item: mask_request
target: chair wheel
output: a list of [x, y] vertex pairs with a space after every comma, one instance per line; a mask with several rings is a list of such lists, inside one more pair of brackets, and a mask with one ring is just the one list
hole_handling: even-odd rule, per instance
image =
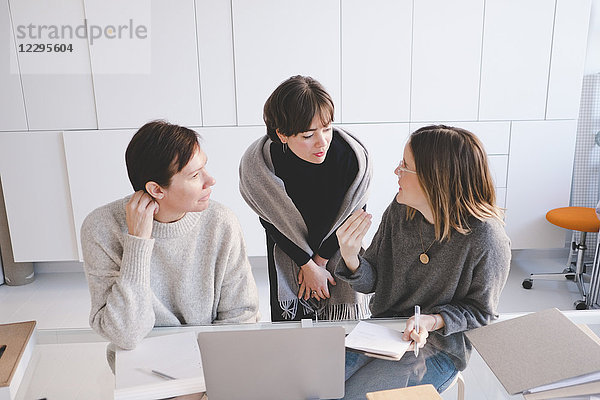
[[574, 304], [576, 310], [586, 310], [588, 307], [584, 300], [578, 300], [580, 301], [576, 301]]
[[524, 279], [522, 283], [523, 288], [527, 289], [531, 289], [533, 285], [533, 280], [531, 279]]
[[569, 280], [573, 281], [575, 278], [575, 274], [573, 273], [574, 274], [567, 275], [564, 277], [568, 280]]

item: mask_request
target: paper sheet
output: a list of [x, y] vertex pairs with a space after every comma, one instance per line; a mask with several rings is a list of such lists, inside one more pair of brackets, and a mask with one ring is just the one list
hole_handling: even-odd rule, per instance
[[402, 340], [402, 332], [376, 324], [360, 321], [353, 330], [346, 338], [345, 343], [346, 347], [366, 352], [397, 358], [399, 358], [406, 352], [411, 342]]
[[[201, 392], [205, 390], [204, 378], [197, 339], [194, 331], [185, 333], [146, 338], [133, 350], [116, 350], [116, 361], [115, 398], [147, 399], [154, 398], [161, 398], [190, 393]], [[153, 369], [177, 379], [169, 380], [152, 373]]]

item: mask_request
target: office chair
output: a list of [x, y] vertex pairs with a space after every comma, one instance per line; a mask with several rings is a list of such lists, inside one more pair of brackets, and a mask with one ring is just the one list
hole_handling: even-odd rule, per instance
[[546, 219], [551, 223], [557, 226], [574, 231], [581, 232], [579, 243], [572, 242], [571, 248], [575, 251], [575, 261], [572, 261], [573, 252], [570, 252], [567, 262], [567, 267], [560, 273], [551, 273], [531, 274], [530, 278], [523, 280], [522, 285], [524, 289], [532, 289], [534, 279], [557, 280], [562, 280], [566, 279], [574, 281], [578, 287], [583, 299], [576, 301], [574, 305], [577, 310], [583, 310], [588, 308], [586, 301], [587, 293], [584, 287], [583, 276], [585, 269], [584, 256], [587, 249], [586, 243], [586, 236], [588, 232], [598, 232], [600, 228], [600, 222], [596, 216], [594, 208], [580, 207], [564, 207], [551, 210], [546, 214]]

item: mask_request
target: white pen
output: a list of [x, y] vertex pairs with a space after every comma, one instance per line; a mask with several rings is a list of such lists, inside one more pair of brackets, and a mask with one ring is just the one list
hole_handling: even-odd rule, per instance
[[171, 380], [175, 380], [176, 378], [159, 371], [153, 369], [151, 372], [165, 379]]
[[[418, 336], [419, 332], [419, 328], [420, 312], [420, 307], [419, 305], [415, 305], [414, 321], [415, 325], [415, 329], [414, 329]], [[418, 342], [414, 341], [414, 353], [415, 357], [418, 357], [419, 352], [419, 348], [417, 343]]]

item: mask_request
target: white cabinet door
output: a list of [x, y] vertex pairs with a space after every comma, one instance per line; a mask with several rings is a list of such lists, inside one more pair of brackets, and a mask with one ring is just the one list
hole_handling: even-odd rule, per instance
[[544, 119], [550, 62], [555, 2], [546, 0], [487, 0], [485, 4], [485, 12], [482, 61], [479, 120], [521, 120]]
[[483, 26], [484, 0], [464, 0], [456, 1], [434, 0], [415, 0], [413, 40], [411, 121], [449, 120], [453, 121], [468, 120], [477, 120]]
[[0, 172], [15, 262], [52, 261], [78, 260], [78, 253], [69, 190], [62, 137], [60, 132], [26, 133], [0, 133]]
[[488, 155], [488, 163], [493, 182], [496, 188], [506, 188], [507, 184], [508, 155]]
[[455, 125], [468, 130], [476, 135], [481, 140], [488, 155], [508, 155], [510, 143], [510, 121], [499, 121], [497, 122], [460, 122]]
[[202, 135], [201, 145], [208, 158], [206, 169], [216, 180], [216, 184], [213, 188], [211, 198], [229, 207], [237, 216], [241, 224], [249, 256], [266, 256], [266, 248], [265, 233], [257, 215], [244, 201], [239, 191], [239, 164], [242, 156], [250, 144], [265, 134], [265, 127], [234, 127], [230, 128], [202, 128], [197, 130]]
[[10, 18], [8, 4], [8, 0], [0, 1], [0, 89], [0, 127], [0, 131], [6, 131], [27, 130], [27, 123], [26, 119], [23, 95], [19, 73], [15, 43], [13, 39], [14, 35]]
[[505, 208], [506, 206], [506, 193], [507, 189], [505, 188], [496, 188], [496, 202], [499, 208]]
[[[85, 19], [82, 1], [52, 0], [41, 2], [34, 0], [10, 1], [13, 25], [17, 46], [52, 45], [52, 53], [46, 47], [43, 52], [17, 52], [29, 127], [32, 130], [93, 129], [97, 128], [88, 43], [84, 37], [77, 37], [78, 28], [81, 36]], [[72, 51], [54, 52], [54, 44], [72, 45]], [[41, 50], [34, 47], [30, 50]]]
[[510, 131], [510, 121], [480, 122], [459, 122], [437, 121], [430, 123], [410, 123], [410, 130], [411, 133], [422, 127], [430, 125], [443, 125], [456, 127], [465, 129], [476, 135], [482, 143], [487, 154], [490, 155], [508, 155], [509, 151]]
[[77, 242], [79, 260], [82, 260], [81, 251], [80, 231], [83, 220], [93, 209], [133, 193], [127, 174], [125, 162], [125, 150], [135, 131], [131, 130], [122, 131], [116, 130], [109, 131], [78, 131], [64, 132], [64, 150], [68, 172], [68, 180], [70, 191], [70, 196]]
[[525, 121], [512, 123], [511, 142], [506, 203], [506, 230], [511, 240], [513, 248], [564, 248], [566, 231], [549, 223], [545, 218], [545, 214], [553, 208], [569, 206], [576, 133], [576, 120], [565, 120], [563, 121]]
[[233, 54], [233, 36], [231, 5], [230, 1], [196, 0], [196, 23], [200, 71], [200, 76], [202, 99], [202, 116], [204, 126], [221, 126], [236, 125], [237, 121], [235, 97], [235, 88]]
[[[591, 6], [591, 0], [557, 0], [556, 15], [553, 39], [547, 104], [546, 119], [576, 119], [579, 115], [579, 107], [587, 47], [587, 40]], [[594, 50], [600, 53], [600, 48]]]
[[373, 165], [373, 175], [371, 183], [369, 199], [367, 203], [367, 211], [373, 215], [372, 224], [364, 240], [364, 245], [368, 246], [377, 230], [383, 213], [395, 197], [398, 191], [398, 179], [394, 172], [402, 158], [404, 149], [409, 133], [409, 124], [373, 124], [369, 125], [359, 124], [346, 124], [339, 126], [355, 135], [369, 151], [369, 158]]
[[388, 122], [409, 120], [410, 101], [412, 0], [380, 0], [368, 2], [357, 0], [341, 1], [342, 37], [341, 41], [342, 47], [342, 100], [341, 121], [345, 123], [352, 122]]
[[334, 119], [339, 120], [339, 109], [344, 106], [340, 102], [340, 35], [339, 0], [308, 0], [301, 3], [289, 0], [232, 0], [233, 16], [238, 121], [241, 126], [262, 124], [263, 106], [268, 97], [281, 82], [294, 75], [308, 75], [316, 79], [322, 84], [332, 97], [337, 111]]
[[[173, 1], [161, 0], [133, 0], [125, 2], [114, 0], [85, 0], [86, 15], [90, 24], [125, 26], [132, 25], [132, 29], [124, 30], [121, 39], [99, 40], [90, 47], [99, 128], [138, 128], [149, 120], [160, 119], [186, 126], [201, 126], [201, 113], [194, 2], [190, 0]], [[148, 33], [132, 35], [128, 34], [131, 30], [143, 32], [143, 26]]]

